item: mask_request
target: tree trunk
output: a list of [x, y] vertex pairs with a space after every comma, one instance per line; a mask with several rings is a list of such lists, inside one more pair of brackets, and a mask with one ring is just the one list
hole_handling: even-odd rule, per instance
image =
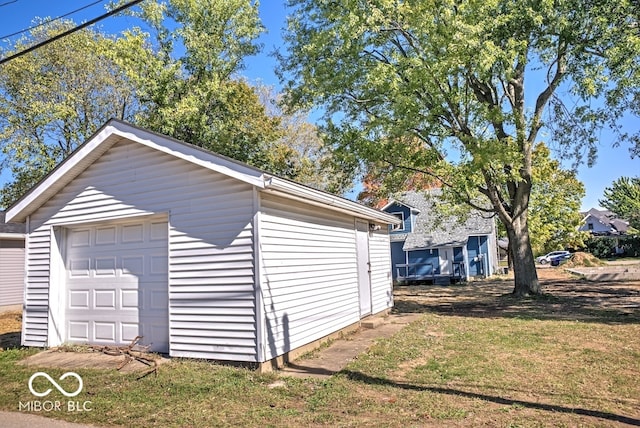
[[541, 289], [535, 266], [535, 262], [530, 242], [528, 229], [526, 226], [526, 221], [516, 219], [510, 224], [506, 225], [507, 233], [513, 261], [513, 267], [515, 287], [514, 286], [513, 294], [518, 297], [541, 294]]

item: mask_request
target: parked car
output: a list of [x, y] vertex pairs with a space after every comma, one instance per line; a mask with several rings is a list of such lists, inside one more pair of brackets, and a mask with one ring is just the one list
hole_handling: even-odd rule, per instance
[[543, 264], [555, 262], [559, 262], [563, 260], [570, 259], [571, 255], [569, 251], [554, 251], [544, 255], [536, 258], [536, 263]]

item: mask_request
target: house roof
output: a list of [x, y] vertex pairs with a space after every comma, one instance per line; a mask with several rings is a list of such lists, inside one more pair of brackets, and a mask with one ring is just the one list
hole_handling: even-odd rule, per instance
[[[467, 218], [462, 221], [455, 216], [442, 216], [435, 207], [439, 202], [440, 190], [436, 189], [423, 192], [408, 191], [393, 200], [397, 203], [414, 208], [419, 212], [414, 221], [412, 231], [408, 233], [403, 248], [406, 251], [410, 250], [448, 246], [464, 246], [468, 240], [469, 236], [486, 235], [493, 233], [494, 229], [494, 220], [483, 216], [479, 211], [473, 210], [468, 214]], [[389, 204], [387, 208], [393, 205]]]
[[583, 213], [585, 223], [589, 217], [593, 218], [604, 226], [610, 228], [610, 233], [615, 234], [623, 234], [627, 232], [629, 228], [629, 224], [628, 221], [618, 218], [616, 214], [611, 211], [607, 210], [599, 210], [592, 207], [589, 211]]
[[0, 239], [11, 239], [20, 238], [24, 236], [25, 230], [25, 223], [5, 223], [5, 212], [0, 210]]
[[398, 220], [394, 216], [357, 203], [268, 173], [248, 165], [198, 147], [133, 125], [116, 119], [111, 119], [28, 192], [5, 212], [7, 219], [16, 222], [21, 222], [80, 174], [118, 142], [129, 140], [182, 159], [200, 167], [206, 168], [236, 179], [256, 187], [261, 191], [277, 194], [288, 198], [302, 201], [336, 211], [344, 212], [354, 216], [387, 224], [397, 224]]

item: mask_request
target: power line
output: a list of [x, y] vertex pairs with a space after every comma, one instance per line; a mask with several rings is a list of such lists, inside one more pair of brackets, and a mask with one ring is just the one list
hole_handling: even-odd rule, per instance
[[14, 0], [10, 1], [0, 4], [0, 7], [6, 6], [13, 3], [17, 2], [19, 0]]
[[[0, 36], [0, 39], [8, 38], [40, 27], [56, 21], [63, 18], [95, 5], [102, 2], [104, 0], [99, 0], [92, 3], [82, 7], [75, 10], [59, 16], [53, 19], [49, 20], [28, 28], [21, 30], [5, 36]], [[4, 3], [7, 4], [9, 3]]]
[[127, 9], [143, 1], [144, 0], [134, 0], [102, 15], [89, 21], [75, 27], [44, 41], [30, 47], [0, 60], [0, 65], [26, 54], [48, 44], [87, 27], [115, 14]]

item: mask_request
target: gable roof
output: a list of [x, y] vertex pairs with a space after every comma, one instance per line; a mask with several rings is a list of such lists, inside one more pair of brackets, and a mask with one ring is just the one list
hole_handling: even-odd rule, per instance
[[449, 246], [465, 246], [469, 236], [484, 235], [492, 234], [494, 230], [494, 219], [483, 217], [479, 211], [472, 210], [463, 222], [455, 216], [441, 217], [436, 208], [441, 190], [435, 189], [430, 191], [418, 192], [412, 191], [403, 193], [394, 201], [407, 206], [414, 207], [419, 212], [414, 221], [412, 231], [406, 235], [406, 239], [403, 247], [404, 251], [419, 249]]
[[628, 221], [618, 218], [616, 214], [611, 211], [607, 210], [600, 210], [592, 208], [588, 211], [583, 213], [584, 217], [583, 221], [586, 222], [587, 219], [591, 217], [597, 221], [604, 226], [610, 228], [610, 232], [606, 233], [619, 234], [623, 234], [627, 232], [629, 228], [629, 225]]
[[415, 207], [410, 205], [406, 202], [393, 199], [390, 200], [390, 201], [381, 208], [381, 210], [385, 211], [394, 205], [402, 205], [406, 207], [415, 212], [419, 213], [420, 211], [419, 209]]
[[352, 201], [275, 176], [243, 163], [198, 147], [133, 125], [116, 119], [111, 119], [21, 198], [6, 211], [6, 218], [15, 222], [21, 222], [74, 179], [117, 143], [126, 140], [138, 143], [194, 164], [239, 180], [267, 192], [302, 201], [363, 218], [389, 224], [395, 224], [399, 221], [392, 215], [364, 206]]

